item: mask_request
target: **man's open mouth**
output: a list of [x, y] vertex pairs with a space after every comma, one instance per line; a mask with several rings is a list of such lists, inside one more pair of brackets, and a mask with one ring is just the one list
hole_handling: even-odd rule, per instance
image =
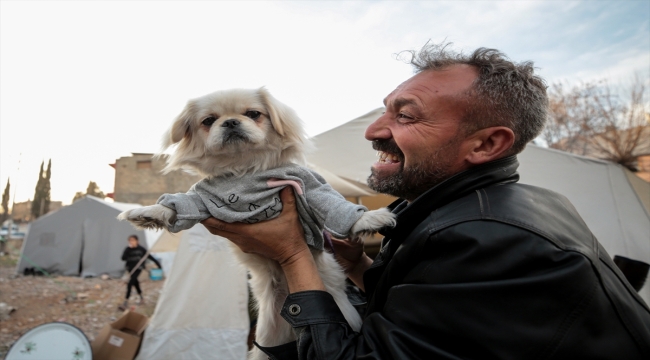
[[400, 161], [399, 157], [396, 155], [391, 154], [381, 151], [376, 152], [379, 159], [378, 158], [378, 163], [383, 164], [388, 164], [399, 163]]

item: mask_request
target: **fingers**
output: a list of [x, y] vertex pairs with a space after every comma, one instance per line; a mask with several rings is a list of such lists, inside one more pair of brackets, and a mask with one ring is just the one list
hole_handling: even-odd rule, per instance
[[293, 233], [287, 229], [297, 228], [299, 232], [296, 232], [294, 237], [299, 238], [304, 242], [304, 238], [302, 238], [303, 230], [298, 221], [298, 215], [296, 207], [296, 200], [293, 191], [291, 187], [286, 187], [280, 191], [279, 195], [283, 205], [282, 211], [277, 218], [267, 221], [251, 224], [241, 222], [231, 223], [225, 222], [212, 217], [206, 219], [200, 222], [209, 232], [215, 235], [224, 237], [236, 244], [246, 252], [242, 247], [247, 247], [249, 242], [259, 242], [260, 239], [274, 239], [280, 237], [284, 239], [290, 238]]
[[336, 239], [332, 238], [332, 242], [335, 246], [336, 247], [342, 247], [340, 248], [349, 247], [354, 247], [355, 245], [355, 243], [351, 243], [350, 241], [346, 240]]
[[342, 245], [353, 246], [364, 243], [364, 239], [361, 237], [355, 235], [351, 235], [349, 238], [345, 239], [339, 239], [332, 237], [332, 241], [336, 244]]
[[216, 230], [222, 231], [226, 229], [227, 223], [224, 222], [217, 219], [213, 217], [210, 217], [200, 222], [207, 228], [212, 228]]
[[209, 218], [200, 222], [211, 234], [225, 238], [239, 246], [243, 250], [241, 251], [247, 252], [241, 247], [246, 242], [244, 237], [234, 232], [229, 232], [226, 227], [233, 224], [226, 223], [214, 218]]
[[348, 240], [351, 243], [357, 243], [355, 244], [363, 243], [365, 242], [363, 237], [358, 234], [354, 234], [350, 236]]
[[201, 221], [201, 224], [204, 225], [207, 230], [214, 235], [221, 236], [229, 239], [237, 235], [235, 227], [239, 224], [233, 224], [224, 222], [212, 217]]
[[[239, 233], [246, 232], [246, 228], [251, 226], [251, 224], [241, 223], [228, 223], [217, 219], [213, 217], [210, 217], [200, 222], [213, 234], [221, 235], [221, 233]], [[280, 198], [283, 204], [283, 209], [281, 215], [287, 213], [284, 210], [288, 209], [295, 212], [296, 202], [292, 187], [286, 187], [280, 191]]]

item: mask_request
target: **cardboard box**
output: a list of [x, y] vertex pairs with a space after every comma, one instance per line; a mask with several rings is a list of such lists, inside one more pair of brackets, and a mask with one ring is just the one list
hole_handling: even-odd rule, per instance
[[149, 320], [147, 316], [126, 310], [120, 318], [113, 322], [104, 326], [95, 339], [91, 344], [93, 355], [93, 360], [133, 360], [137, 354], [141, 341], [143, 333], [147, 326]]

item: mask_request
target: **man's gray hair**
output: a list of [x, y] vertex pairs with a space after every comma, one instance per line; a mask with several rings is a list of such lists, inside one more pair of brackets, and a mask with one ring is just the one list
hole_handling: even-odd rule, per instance
[[466, 97], [467, 107], [462, 120], [465, 133], [469, 134], [481, 129], [494, 126], [505, 126], [514, 131], [515, 141], [509, 153], [514, 154], [521, 152], [529, 141], [533, 140], [543, 129], [547, 116], [548, 101], [545, 81], [534, 73], [533, 62], [512, 63], [506, 55], [495, 49], [479, 48], [469, 55], [455, 52], [449, 49], [451, 43], [434, 44], [428, 43], [419, 51], [405, 51], [411, 54], [410, 64], [415, 67], [416, 73], [429, 70], [440, 70], [452, 65], [465, 64], [475, 67], [479, 74]]

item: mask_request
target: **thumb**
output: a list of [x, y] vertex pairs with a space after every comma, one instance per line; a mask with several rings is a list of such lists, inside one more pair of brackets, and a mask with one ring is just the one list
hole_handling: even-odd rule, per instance
[[296, 201], [294, 192], [291, 186], [286, 186], [288, 187], [283, 188], [280, 193], [280, 198], [283, 205], [283, 208], [294, 208], [295, 210], [296, 205]]

